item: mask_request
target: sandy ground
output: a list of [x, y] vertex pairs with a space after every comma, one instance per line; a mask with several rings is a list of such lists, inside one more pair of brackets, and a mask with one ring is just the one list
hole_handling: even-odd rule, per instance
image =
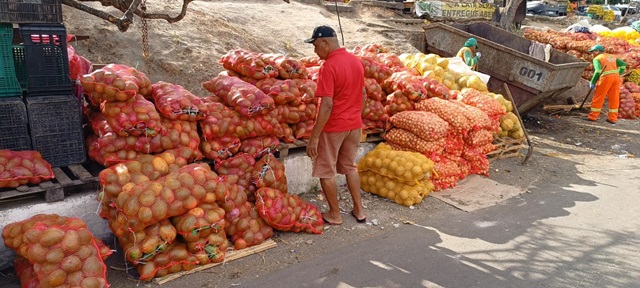
[[[142, 39], [140, 21], [135, 22], [126, 33], [122, 33], [115, 26], [92, 15], [65, 7], [64, 12], [65, 23], [69, 34], [90, 35], [91, 39], [79, 42], [75, 46], [77, 52], [95, 63], [119, 63], [137, 67], [149, 75], [152, 81], [165, 81], [181, 85], [198, 95], [206, 95], [200, 84], [214, 77], [224, 69], [217, 61], [230, 50], [238, 48], [267, 53], [284, 53], [297, 57], [314, 55], [312, 45], [302, 42], [309, 37], [314, 27], [321, 25], [330, 25], [339, 32], [338, 17], [323, 7], [295, 2], [288, 4], [280, 0], [262, 1], [195, 1], [190, 4], [187, 16], [179, 22], [172, 24], [159, 20], [148, 21], [150, 58], [146, 62], [142, 54]], [[405, 33], [383, 32], [393, 28], [378, 18], [400, 17], [390, 10], [362, 6], [356, 13], [340, 13], [340, 20], [344, 36], [344, 46], [349, 48], [370, 43], [378, 43], [388, 46], [396, 53], [417, 52], [405, 38]], [[165, 11], [173, 16], [179, 12], [181, 1], [149, 1], [149, 12]], [[113, 15], [120, 15], [118, 10]]]

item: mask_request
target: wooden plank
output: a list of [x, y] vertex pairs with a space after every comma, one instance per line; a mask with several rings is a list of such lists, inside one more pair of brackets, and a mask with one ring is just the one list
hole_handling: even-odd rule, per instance
[[55, 178], [61, 186], [68, 186], [73, 184], [73, 182], [66, 174], [61, 168], [57, 167], [52, 169], [54, 173], [55, 177]]
[[199, 266], [191, 270], [187, 271], [183, 271], [168, 275], [163, 277], [157, 278], [153, 280], [156, 284], [161, 285], [186, 275], [192, 274], [201, 271], [223, 264], [226, 262], [232, 261], [261, 252], [268, 250], [277, 246], [277, 243], [270, 238], [261, 244], [243, 249], [230, 251], [226, 253], [224, 262], [220, 263], [213, 263], [205, 265]]
[[89, 172], [81, 165], [70, 165], [68, 167], [75, 176], [81, 180], [85, 181], [90, 180], [96, 180], [99, 178], [96, 176], [94, 176]]

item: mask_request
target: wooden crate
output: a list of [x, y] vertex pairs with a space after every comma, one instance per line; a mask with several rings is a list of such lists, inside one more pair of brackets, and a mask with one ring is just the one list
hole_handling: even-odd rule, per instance
[[518, 157], [521, 155], [520, 151], [528, 146], [524, 144], [526, 140], [524, 137], [520, 139], [515, 139], [508, 137], [494, 137], [493, 143], [496, 148], [495, 150], [486, 154], [489, 160], [502, 159], [513, 157]]
[[64, 167], [57, 167], [52, 169], [56, 178], [51, 180], [42, 182], [36, 185], [31, 184], [20, 186], [16, 188], [0, 188], [0, 202], [6, 202], [28, 198], [42, 194], [46, 202], [51, 202], [60, 201], [64, 199], [66, 193], [78, 192], [84, 189], [97, 189], [98, 185], [98, 176], [99, 170], [93, 168], [82, 164], [77, 164]]

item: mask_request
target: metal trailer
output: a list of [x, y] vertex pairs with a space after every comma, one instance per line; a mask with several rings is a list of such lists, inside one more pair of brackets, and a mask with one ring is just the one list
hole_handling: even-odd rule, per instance
[[424, 27], [424, 33], [413, 35], [412, 40], [414, 46], [424, 53], [431, 52], [446, 57], [454, 57], [468, 38], [475, 37], [482, 55], [478, 67], [480, 72], [491, 76], [488, 86], [491, 92], [505, 93], [503, 83], [506, 83], [514, 98], [514, 104], [520, 113], [524, 114], [541, 103], [545, 99], [561, 93], [575, 86], [580, 79], [583, 72], [589, 63], [552, 49], [549, 62], [529, 56], [529, 51], [532, 41], [506, 31], [483, 22], [478, 23], [446, 25], [441, 23], [430, 24]]

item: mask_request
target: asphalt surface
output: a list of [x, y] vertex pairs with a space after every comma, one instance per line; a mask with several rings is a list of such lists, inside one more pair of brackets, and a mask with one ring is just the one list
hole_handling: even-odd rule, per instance
[[615, 156], [587, 155], [574, 156], [542, 148], [540, 157], [562, 172], [561, 177], [549, 176], [532, 184], [527, 192], [495, 206], [469, 213], [458, 210], [450, 210], [418, 223], [407, 225], [391, 233], [343, 248], [254, 280], [250, 282], [238, 283], [237, 287], [507, 287], [640, 287], [640, 201], [640, 160]]

